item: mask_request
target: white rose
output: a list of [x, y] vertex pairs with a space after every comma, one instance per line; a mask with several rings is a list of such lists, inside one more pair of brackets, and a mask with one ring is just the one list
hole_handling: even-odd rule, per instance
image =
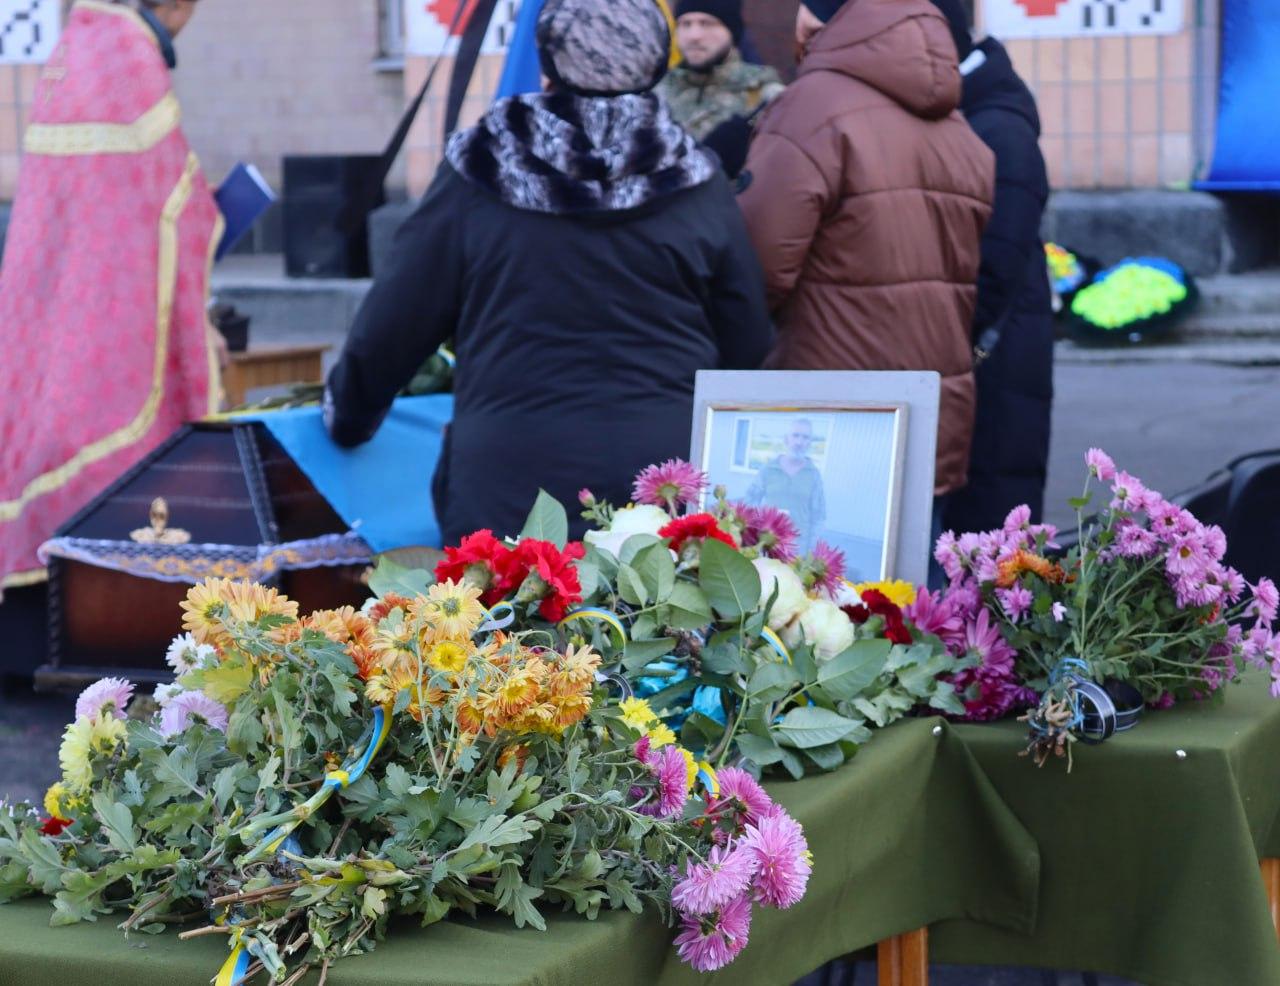
[[637, 505], [615, 512], [609, 531], [588, 531], [585, 536], [585, 542], [600, 550], [608, 553], [619, 558], [623, 546], [628, 539], [639, 534], [658, 536], [658, 532], [671, 521], [669, 514], [661, 508], [650, 505]]
[[827, 600], [820, 599], [812, 602], [785, 634], [785, 640], [788, 646], [798, 646], [803, 640], [808, 642], [819, 660], [829, 660], [846, 650], [854, 643], [855, 635], [853, 624], [839, 606]]
[[776, 586], [778, 594], [769, 618], [769, 626], [775, 630], [780, 630], [808, 608], [811, 602], [799, 577], [789, 565], [775, 559], [761, 558], [753, 561], [761, 580], [761, 596], [759, 606], [763, 608], [773, 594]]

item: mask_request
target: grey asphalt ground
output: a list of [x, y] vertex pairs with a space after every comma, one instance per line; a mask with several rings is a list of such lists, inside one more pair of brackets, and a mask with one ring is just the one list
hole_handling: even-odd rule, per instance
[[[1236, 367], [1179, 362], [1106, 365], [1061, 365], [1056, 374], [1057, 395], [1047, 509], [1049, 519], [1063, 526], [1074, 521], [1065, 501], [1078, 494], [1084, 480], [1084, 455], [1089, 446], [1102, 446], [1122, 467], [1168, 495], [1197, 483], [1219, 466], [1244, 452], [1280, 446], [1280, 367]], [[0, 799], [37, 798], [57, 773], [57, 748], [61, 730], [71, 714], [74, 700], [61, 696], [34, 696], [24, 686], [11, 684], [0, 693]], [[1050, 986], [1039, 971], [940, 968], [931, 977], [936, 986]], [[854, 979], [833, 977], [820, 986], [846, 986], [875, 983], [874, 969], [861, 965]], [[1090, 986], [1076, 973], [1061, 973], [1056, 986]], [[1122, 980], [1101, 977], [1098, 986], [1126, 986]]]

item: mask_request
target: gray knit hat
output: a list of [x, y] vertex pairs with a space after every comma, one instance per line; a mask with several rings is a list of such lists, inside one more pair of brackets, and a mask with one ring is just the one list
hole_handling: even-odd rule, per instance
[[542, 71], [558, 86], [581, 95], [610, 96], [649, 91], [662, 79], [667, 70], [670, 51], [670, 32], [665, 18], [655, 0], [547, 0], [538, 20], [536, 36]]

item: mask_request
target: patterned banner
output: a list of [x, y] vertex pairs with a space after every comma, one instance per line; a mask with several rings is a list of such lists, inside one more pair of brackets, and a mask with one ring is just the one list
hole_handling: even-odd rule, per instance
[[44, 63], [50, 56], [60, 37], [60, 0], [0, 0], [0, 64]]
[[1087, 37], [1135, 34], [1171, 34], [1180, 32], [1184, 25], [1184, 0], [983, 0], [981, 30], [1000, 39]]

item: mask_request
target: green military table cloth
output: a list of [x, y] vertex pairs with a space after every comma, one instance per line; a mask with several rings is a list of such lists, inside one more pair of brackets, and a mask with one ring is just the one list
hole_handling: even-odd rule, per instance
[[1014, 755], [1025, 743], [1025, 726], [1014, 722], [956, 728], [1012, 811], [1034, 836], [1043, 861], [1037, 927], [1029, 937], [966, 921], [942, 923], [931, 930], [932, 959], [940, 962], [1023, 965], [1113, 973], [1153, 986], [1275, 986], [1280, 983], [1280, 951], [1258, 865], [1261, 858], [1280, 857], [1280, 702], [1270, 697], [1267, 677], [1254, 673], [1226, 690], [1225, 703], [1190, 703], [1165, 712], [1148, 712], [1135, 729], [1094, 748], [1076, 744], [1074, 769], [1069, 776], [1062, 761], [1052, 761], [1041, 769]]
[[[1034, 841], [1005, 806], [953, 729], [935, 718], [904, 721], [881, 732], [849, 764], [834, 773], [771, 786], [771, 791], [803, 824], [816, 862], [806, 898], [790, 911], [757, 910], [749, 946], [734, 964], [714, 975], [700, 976], [680, 963], [671, 945], [672, 933], [654, 916], [612, 911], [593, 923], [573, 915], [549, 915], [547, 932], [515, 929], [509, 919], [491, 914], [476, 921], [461, 919], [422, 929], [411, 922], [393, 924], [389, 938], [371, 954], [341, 961], [329, 973], [331, 986], [516, 986], [728, 984], [787, 984], [836, 957], [946, 918], [996, 924], [1017, 935], [1033, 930], [1040, 861]], [[61, 929], [49, 928], [50, 902], [38, 899], [0, 907], [0, 986], [42, 986], [46, 983], [92, 983], [96, 986], [175, 986], [208, 982], [226, 957], [222, 938], [178, 942], [174, 935], [122, 937], [113, 920]]]

